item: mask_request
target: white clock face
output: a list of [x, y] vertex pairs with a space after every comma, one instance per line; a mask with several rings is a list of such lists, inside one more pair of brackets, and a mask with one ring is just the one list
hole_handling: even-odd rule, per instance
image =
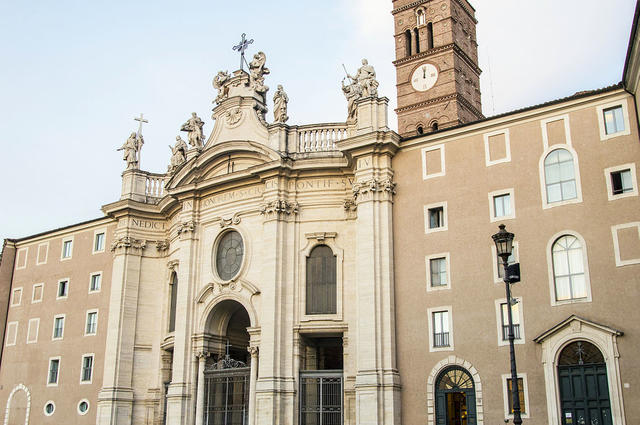
[[412, 75], [411, 80], [412, 85], [415, 90], [420, 91], [426, 91], [432, 88], [436, 83], [438, 76], [438, 69], [433, 65], [428, 63], [422, 65], [415, 70]]

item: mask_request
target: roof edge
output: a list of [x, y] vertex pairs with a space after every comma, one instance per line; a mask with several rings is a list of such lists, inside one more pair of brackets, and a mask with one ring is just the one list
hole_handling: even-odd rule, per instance
[[28, 236], [20, 238], [12, 239], [8, 239], [15, 243], [19, 243], [44, 236], [48, 234], [67, 230], [77, 226], [82, 226], [101, 221], [103, 220], [108, 221], [113, 221], [113, 219], [107, 216], [96, 218], [81, 222], [72, 224], [54, 229], [42, 232]]

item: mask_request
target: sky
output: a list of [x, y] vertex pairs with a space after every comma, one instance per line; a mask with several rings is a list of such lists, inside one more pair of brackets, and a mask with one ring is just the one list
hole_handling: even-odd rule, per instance
[[[353, 74], [364, 57], [376, 68], [380, 95], [390, 98], [390, 123], [396, 129], [393, 21], [391, 0], [245, 0], [241, 2], [212, 1], [124, 0], [0, 0], [0, 238], [18, 238], [102, 216], [101, 206], [119, 200], [124, 163], [121, 152], [115, 151], [138, 126], [133, 119], [141, 113], [150, 121], [143, 128], [145, 144], [141, 154], [141, 169], [165, 173], [170, 157], [169, 144], [173, 144], [181, 126], [194, 111], [204, 120], [206, 137], [212, 129], [211, 111], [216, 92], [210, 83], [219, 70], [238, 70], [240, 57], [232, 49], [244, 32], [254, 41], [247, 52], [249, 58], [258, 51], [265, 52], [271, 74], [267, 77], [269, 108], [276, 85], [282, 84], [289, 97], [289, 125], [345, 121], [347, 109], [339, 84], [344, 76], [343, 64]], [[622, 76], [635, 4], [634, 0], [471, 0], [477, 12], [483, 112], [489, 116], [618, 83]]]

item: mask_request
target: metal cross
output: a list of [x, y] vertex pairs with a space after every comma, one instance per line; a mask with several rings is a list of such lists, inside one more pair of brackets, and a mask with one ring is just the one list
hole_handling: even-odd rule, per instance
[[143, 114], [141, 112], [140, 117], [134, 117], [134, 120], [139, 121], [139, 128], [137, 134], [139, 136], [141, 135], [142, 127], [143, 123], [148, 123], [149, 121], [143, 118]]
[[246, 39], [246, 33], [243, 33], [242, 36], [241, 42], [237, 45], [233, 47], [234, 52], [235, 51], [239, 51], [241, 55], [241, 68], [239, 69], [243, 70], [243, 64], [246, 63], [244, 53], [248, 46], [254, 42], [254, 40], [253, 39], [249, 40]]
[[230, 355], [230, 349], [231, 345], [228, 339], [226, 342], [226, 356], [229, 357]]

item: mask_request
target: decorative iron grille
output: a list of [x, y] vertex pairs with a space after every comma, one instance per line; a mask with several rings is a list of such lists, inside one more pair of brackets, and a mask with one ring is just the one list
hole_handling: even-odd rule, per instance
[[343, 382], [342, 371], [313, 371], [313, 372], [300, 372], [300, 425], [341, 425], [343, 420]]
[[232, 359], [227, 355], [219, 361], [205, 368], [205, 392], [204, 425], [248, 425], [248, 413], [250, 378], [250, 368], [243, 362]]

